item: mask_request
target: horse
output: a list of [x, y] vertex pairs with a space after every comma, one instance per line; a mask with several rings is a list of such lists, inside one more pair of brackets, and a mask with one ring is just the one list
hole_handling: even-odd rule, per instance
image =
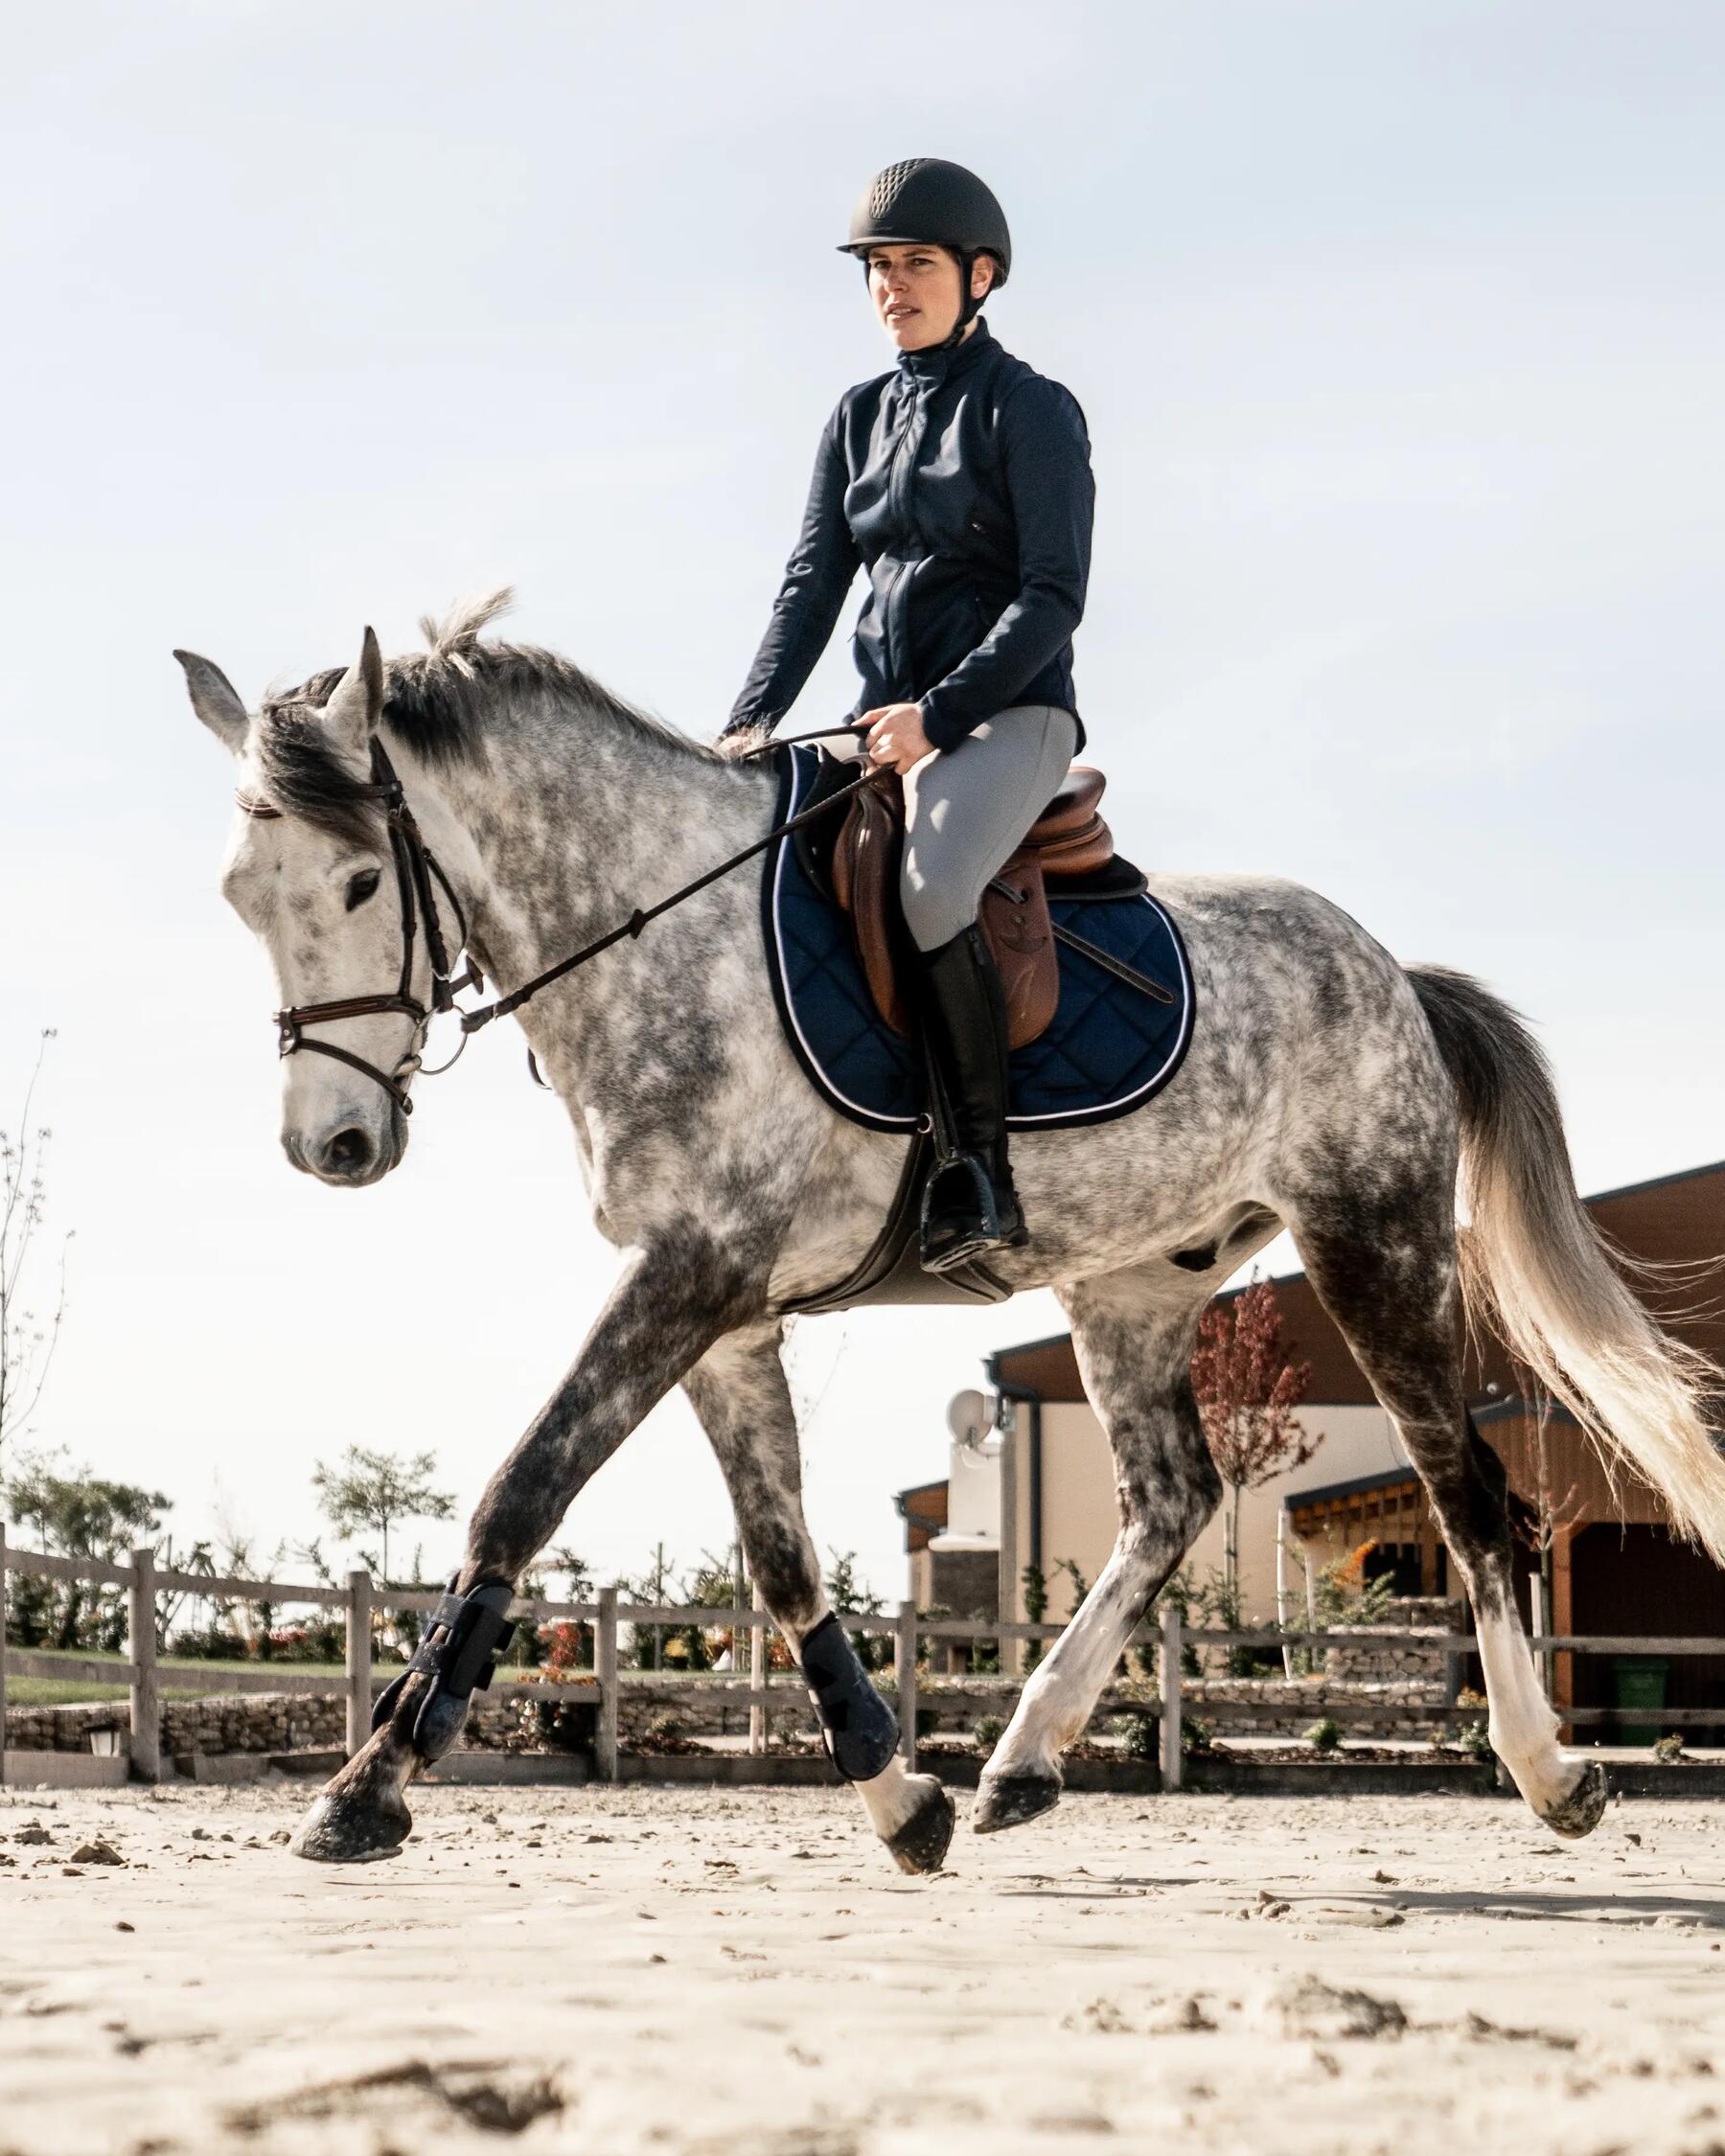
[[[781, 1355], [788, 1307], [849, 1276], [894, 1200], [906, 1140], [846, 1120], [816, 1094], [788, 1047], [771, 992], [757, 906], [734, 878], [707, 881], [641, 933], [637, 906], [763, 844], [776, 810], [771, 757], [697, 742], [618, 699], [561, 655], [482, 634], [510, 599], [505, 590], [423, 622], [427, 649], [385, 663], [368, 629], [358, 659], [247, 707], [212, 661], [177, 652], [196, 714], [238, 760], [239, 794], [220, 887], [267, 951], [280, 985], [284, 1148], [292, 1166], [338, 1188], [370, 1185], [402, 1164], [430, 1010], [452, 1002], [451, 945], [495, 984], [533, 992], [516, 1012], [533, 1059], [568, 1112], [595, 1225], [620, 1254], [615, 1283], [564, 1378], [491, 1479], [471, 1518], [462, 1564], [418, 1654], [380, 1700], [374, 1732], [315, 1800], [291, 1845], [306, 1859], [352, 1863], [394, 1855], [411, 1830], [407, 1785], [451, 1745], [503, 1636], [511, 1592], [590, 1477], [670, 1388], [681, 1386], [721, 1463], [751, 1574], [811, 1687], [828, 1751], [902, 1869], [938, 1869], [954, 1827], [952, 1799], [899, 1754], [896, 1728], [829, 1607], [802, 1507], [797, 1424]], [[1020, 1826], [1058, 1801], [1061, 1754], [1080, 1733], [1138, 1624], [1221, 1498], [1188, 1375], [1199, 1318], [1215, 1290], [1283, 1228], [1408, 1451], [1470, 1597], [1489, 1699], [1489, 1742], [1536, 1817], [1561, 1837], [1590, 1832], [1606, 1802], [1601, 1767], [1561, 1748], [1515, 1603], [1505, 1470], [1472, 1425], [1463, 1389], [1463, 1326], [1489, 1323], [1602, 1451], [1654, 1486], [1675, 1527], [1725, 1562], [1725, 1467], [1709, 1434], [1711, 1365], [1655, 1326], [1578, 1201], [1550, 1070], [1519, 1015], [1475, 980], [1438, 966], [1403, 966], [1335, 904], [1296, 883], [1244, 876], [1158, 875], [1155, 892], [1184, 937], [1199, 1005], [1195, 1036], [1175, 1079], [1137, 1111], [1092, 1128], [1031, 1132], [1014, 1144], [1030, 1241], [991, 1260], [1011, 1289], [1052, 1288], [1116, 1465], [1120, 1527], [1108, 1565], [1022, 1693], [981, 1778], [971, 1823], [981, 1832]]]

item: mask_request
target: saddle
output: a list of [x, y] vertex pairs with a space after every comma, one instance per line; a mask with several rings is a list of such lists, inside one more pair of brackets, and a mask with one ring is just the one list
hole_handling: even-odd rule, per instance
[[[1005, 997], [1009, 1044], [1015, 1049], [1036, 1040], [1053, 1021], [1061, 993], [1058, 956], [1046, 886], [1094, 883], [1116, 860], [1113, 834], [1099, 813], [1106, 777], [1093, 768], [1076, 765], [983, 893], [978, 923], [998, 966]], [[913, 1013], [902, 987], [900, 957], [904, 940], [898, 895], [905, 823], [904, 791], [896, 774], [884, 774], [862, 787], [847, 811], [834, 841], [828, 878], [835, 900], [851, 921], [861, 963], [878, 1014], [894, 1032], [908, 1039], [915, 1031]]]

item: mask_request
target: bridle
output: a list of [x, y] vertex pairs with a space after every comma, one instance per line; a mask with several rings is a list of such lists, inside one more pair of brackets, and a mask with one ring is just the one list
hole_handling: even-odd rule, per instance
[[[273, 1014], [281, 1057], [306, 1049], [342, 1063], [376, 1081], [404, 1116], [413, 1112], [406, 1086], [421, 1067], [421, 1056], [433, 1015], [454, 1009], [456, 990], [484, 983], [472, 961], [459, 979], [451, 979], [451, 956], [442, 929], [433, 884], [441, 885], [460, 929], [456, 954], [466, 946], [467, 921], [459, 897], [425, 841], [381, 741], [374, 735], [371, 746], [372, 784], [356, 791], [359, 797], [380, 802], [384, 808], [400, 897], [402, 952], [400, 979], [394, 993], [354, 997], [281, 1010]], [[407, 1015], [414, 1028], [407, 1051], [390, 1073], [332, 1042], [306, 1037], [305, 1026], [390, 1013]], [[416, 939], [422, 919], [432, 977], [429, 1008], [413, 995]], [[281, 818], [281, 809], [241, 791], [235, 797], [242, 813], [259, 819]]]
[[[402, 940], [402, 968], [395, 993], [355, 997], [273, 1013], [281, 1057], [305, 1049], [340, 1062], [376, 1081], [404, 1116], [413, 1112], [406, 1088], [416, 1073], [437, 1076], [457, 1062], [469, 1037], [497, 1018], [511, 1015], [545, 988], [624, 939], [638, 937], [648, 924], [801, 827], [831, 811], [882, 774], [871, 771], [775, 826], [762, 837], [647, 908], [636, 907], [625, 921], [504, 996], [472, 1009], [459, 1009], [454, 1000], [457, 990], [486, 985], [472, 956], [459, 978], [451, 978], [452, 959], [439, 919], [433, 883], [441, 884], [460, 929], [455, 955], [465, 950], [469, 924], [460, 899], [424, 839], [380, 739], [374, 733], [371, 747], [372, 785], [354, 790], [357, 798], [379, 801], [384, 806], [400, 895]], [[305, 1025], [399, 1012], [413, 1020], [414, 1030], [407, 1051], [390, 1073], [331, 1042], [305, 1037]], [[421, 1056], [433, 1016], [451, 1010], [459, 1016], [462, 1039], [454, 1056], [438, 1067], [423, 1067]], [[432, 975], [431, 1005], [422, 1004], [412, 994], [417, 924], [423, 918]], [[742, 754], [741, 762], [803, 743], [855, 734], [850, 722], [766, 743]], [[244, 814], [261, 819], [282, 818], [281, 808], [239, 791], [234, 798]], [[529, 1067], [540, 1084], [541, 1080], [530, 1049]]]

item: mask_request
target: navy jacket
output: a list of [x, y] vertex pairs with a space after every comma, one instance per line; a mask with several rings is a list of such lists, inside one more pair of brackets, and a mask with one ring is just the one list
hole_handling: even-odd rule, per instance
[[1070, 393], [1004, 352], [979, 317], [972, 335], [953, 350], [901, 354], [895, 370], [847, 391], [823, 431], [801, 531], [766, 633], [726, 728], [776, 724], [794, 703], [828, 641], [859, 564], [867, 566], [869, 588], [852, 642], [862, 683], [856, 713], [893, 701], [920, 701], [930, 741], [945, 750], [957, 745], [977, 723], [1017, 703], [1048, 703], [1075, 712], [1070, 640], [1084, 610], [1094, 496], [1084, 415]]

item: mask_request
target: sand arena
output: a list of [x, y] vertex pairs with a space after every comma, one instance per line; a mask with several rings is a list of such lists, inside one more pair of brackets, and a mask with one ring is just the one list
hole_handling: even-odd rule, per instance
[[952, 1870], [927, 1881], [895, 1873], [843, 1791], [424, 1791], [414, 1839], [392, 1864], [332, 1869], [292, 1861], [280, 1846], [305, 1792], [265, 1788], [0, 1796], [0, 2149], [8, 2156], [318, 2151], [320, 2156], [501, 2146], [662, 2156], [1013, 2156], [1110, 2146], [1222, 2152], [1704, 2151], [1725, 2148], [1725, 1887], [1712, 1804], [1615, 1804], [1592, 1841], [1558, 1846], [1511, 1801], [1070, 1797], [1053, 1816], [1008, 1836], [956, 1839]]

